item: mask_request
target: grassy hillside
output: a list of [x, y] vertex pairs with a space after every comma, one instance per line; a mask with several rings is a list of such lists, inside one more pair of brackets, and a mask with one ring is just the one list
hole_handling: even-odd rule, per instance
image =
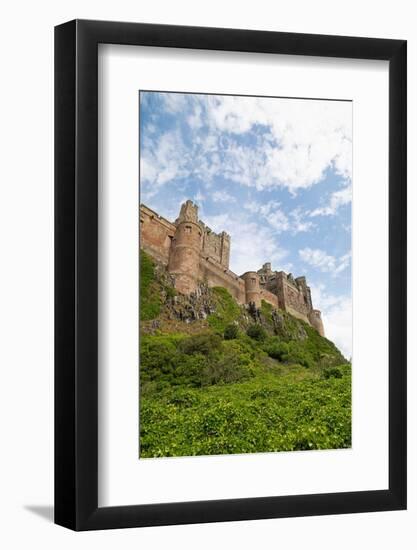
[[259, 316], [236, 303], [224, 288], [209, 289], [202, 287], [200, 295], [191, 299], [175, 295], [168, 276], [142, 251], [141, 256], [141, 320], [140, 359], [140, 457], [147, 457], [343, 448], [351, 446], [351, 381], [350, 366], [337, 348], [308, 325], [284, 312], [275, 312], [264, 302]]

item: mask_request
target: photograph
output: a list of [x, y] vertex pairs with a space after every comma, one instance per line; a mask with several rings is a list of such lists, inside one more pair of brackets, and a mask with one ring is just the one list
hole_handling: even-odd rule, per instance
[[348, 449], [352, 447], [352, 288], [351, 279], [352, 207], [352, 101], [341, 98], [314, 99], [139, 90], [139, 318], [139, 459], [187, 456]]
[[1, 216], [2, 231], [1, 310], [3, 314], [1, 356], [1, 517], [0, 548], [56, 550], [139, 550], [261, 550], [273, 541], [292, 550], [352, 550], [366, 546], [382, 550], [416, 548], [417, 502], [417, 368], [417, 187], [416, 112], [417, 76], [417, 34], [412, 2], [337, 4], [329, 0], [287, 2], [214, 0], [206, 5], [186, 0], [138, 2], [24, 0], [3, 4], [1, 115], [3, 139]]

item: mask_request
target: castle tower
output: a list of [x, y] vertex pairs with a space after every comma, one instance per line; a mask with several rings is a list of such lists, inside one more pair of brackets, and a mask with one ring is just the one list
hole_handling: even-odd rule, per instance
[[260, 307], [261, 303], [259, 277], [258, 273], [254, 271], [250, 271], [243, 274], [242, 277], [245, 283], [245, 293], [246, 303], [248, 304], [252, 302], [255, 303], [256, 307]]
[[316, 329], [319, 334], [324, 337], [325, 336], [323, 323], [321, 317], [321, 313], [319, 310], [313, 309], [309, 314], [308, 316], [311, 326]]
[[197, 287], [201, 244], [202, 230], [198, 222], [198, 208], [192, 201], [187, 200], [181, 207], [179, 216], [175, 223], [176, 228], [171, 247], [168, 269], [175, 279], [175, 287], [180, 293], [187, 294], [195, 291]]
[[306, 279], [305, 275], [300, 277], [295, 278], [297, 285], [302, 291], [307, 310], [310, 313], [313, 309], [311, 297], [311, 291], [309, 286], [307, 286]]

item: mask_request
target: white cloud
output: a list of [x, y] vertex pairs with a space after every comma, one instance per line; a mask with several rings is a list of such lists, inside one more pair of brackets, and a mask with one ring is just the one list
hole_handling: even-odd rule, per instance
[[188, 164], [188, 159], [189, 153], [186, 148], [178, 131], [173, 131], [162, 134], [156, 142], [149, 140], [145, 141], [145, 146], [141, 155], [141, 183], [146, 183], [154, 186], [159, 187], [176, 178], [188, 176], [190, 171]]
[[162, 100], [164, 104], [165, 110], [170, 113], [173, 114], [180, 112], [184, 112], [184, 111], [188, 106], [188, 100], [193, 97], [190, 95], [178, 93], [166, 92], [168, 93], [160, 93], [159, 95]]
[[[161, 97], [164, 110], [186, 121], [192, 134], [192, 145], [187, 148], [181, 147], [170, 155], [164, 149], [175, 132], [167, 132], [154, 142], [144, 141], [142, 154], [157, 173], [156, 180], [160, 186], [177, 177], [184, 170], [209, 183], [216, 175], [259, 190], [285, 187], [293, 196], [301, 189], [305, 189], [322, 180], [327, 169], [331, 168], [345, 180], [351, 181], [351, 104], [347, 102], [338, 102], [276, 98], [265, 98], [163, 93]], [[250, 143], [240, 140], [240, 135], [250, 131]], [[335, 194], [335, 203], [345, 200], [344, 196]], [[144, 179], [148, 176], [150, 169], [145, 162]], [[176, 136], [177, 143], [181, 136]]]
[[305, 220], [305, 214], [303, 214], [300, 208], [296, 208], [291, 212], [292, 224], [292, 231], [294, 234], [302, 232], [307, 232], [313, 229], [316, 226], [313, 222]]
[[244, 208], [253, 213], [259, 214], [262, 218], [266, 220], [272, 228], [279, 233], [289, 231], [293, 234], [309, 231], [315, 226], [312, 221], [305, 221], [304, 216], [300, 208], [294, 209], [287, 214], [280, 208], [281, 204], [277, 201], [271, 201], [262, 204], [255, 201], [251, 201], [244, 204]]
[[189, 126], [193, 129], [197, 129], [201, 128], [203, 124], [202, 117], [202, 110], [200, 106], [196, 104], [194, 111], [187, 118], [187, 122]]
[[235, 197], [230, 194], [225, 190], [219, 190], [212, 193], [211, 197], [214, 202], [225, 202], [232, 203], [236, 202], [236, 201]]
[[311, 285], [312, 296], [314, 307], [321, 311], [326, 337], [334, 342], [348, 360], [352, 355], [352, 301], [350, 296], [345, 295], [337, 296], [326, 293], [323, 285]]
[[265, 203], [261, 203], [253, 200], [244, 204], [244, 208], [254, 213], [259, 213], [263, 216], [266, 216], [281, 206], [281, 202], [273, 200]]
[[[252, 177], [248, 185], [254, 185], [259, 189], [280, 186], [286, 186], [291, 193], [296, 193], [298, 189], [307, 188], [321, 180], [326, 170], [331, 167], [343, 178], [351, 179], [352, 147], [351, 103], [277, 98], [264, 98], [221, 96], [207, 96], [207, 115], [212, 125], [222, 132], [233, 134], [241, 134], [262, 126], [268, 128], [268, 133], [257, 147], [256, 156], [264, 157], [261, 166], [252, 165], [252, 172], [256, 172], [256, 177]], [[236, 158], [230, 159], [230, 164], [235, 166], [237, 176], [254, 148], [240, 146], [234, 153]]]
[[328, 216], [335, 215], [339, 207], [346, 204], [350, 203], [352, 199], [352, 190], [350, 185], [346, 187], [331, 194], [330, 200], [327, 206], [315, 209], [310, 214], [311, 217], [320, 216]]
[[195, 195], [194, 195], [193, 199], [200, 207], [202, 204], [206, 199], [205, 195], [204, 195], [199, 189]]
[[278, 233], [283, 232], [288, 230], [290, 226], [288, 218], [285, 213], [281, 210], [277, 209], [266, 216], [268, 222]]
[[320, 249], [312, 249], [307, 247], [303, 249], [299, 250], [299, 255], [302, 260], [309, 265], [323, 272], [327, 272], [336, 275], [345, 270], [350, 265], [351, 254], [350, 252], [338, 258], [328, 254], [324, 251]]

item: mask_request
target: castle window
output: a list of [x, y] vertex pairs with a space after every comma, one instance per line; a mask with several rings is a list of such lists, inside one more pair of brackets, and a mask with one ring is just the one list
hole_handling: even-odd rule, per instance
[[256, 278], [251, 278], [251, 283], [254, 284], [256, 283]]
[[191, 232], [191, 226], [185, 226], [185, 232], [190, 234]]

